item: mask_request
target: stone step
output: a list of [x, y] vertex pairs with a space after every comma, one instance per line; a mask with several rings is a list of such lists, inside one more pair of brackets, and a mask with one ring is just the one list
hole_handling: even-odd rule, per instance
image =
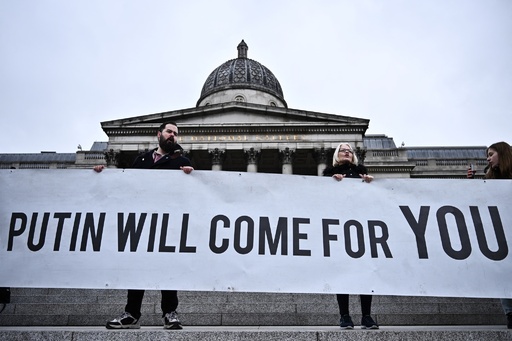
[[[180, 319], [185, 326], [314, 326], [337, 325], [339, 318], [335, 295], [329, 294], [288, 294], [180, 291], [179, 295], [180, 303], [178, 311]], [[11, 293], [11, 301], [0, 315], [0, 326], [103, 326], [107, 320], [117, 316], [124, 310], [126, 290], [51, 289], [22, 289], [12, 288]], [[390, 296], [373, 296], [372, 314], [380, 325], [503, 325], [507, 322], [498, 299]], [[141, 326], [159, 326], [163, 324], [160, 309], [160, 291], [146, 291], [142, 309]], [[360, 321], [359, 297], [355, 295], [350, 298], [351, 314], [356, 324]]]
[[165, 330], [155, 327], [143, 327], [137, 330], [109, 330], [99, 327], [0, 327], [0, 341], [33, 341], [46, 340], [79, 341], [99, 340], [108, 341], [150, 341], [171, 340], [186, 341], [190, 340], [199, 341], [208, 341], [217, 340], [228, 341], [235, 340], [254, 341], [258, 340], [273, 341], [281, 340], [300, 341], [330, 341], [335, 340], [358, 341], [399, 341], [403, 340], [428, 341], [478, 340], [483, 341], [512, 341], [512, 330], [508, 330], [505, 326], [387, 326], [377, 330], [341, 330], [335, 326], [299, 327], [295, 326], [269, 327], [251, 327], [247, 326], [233, 327], [188, 327], [182, 330], [174, 331]]

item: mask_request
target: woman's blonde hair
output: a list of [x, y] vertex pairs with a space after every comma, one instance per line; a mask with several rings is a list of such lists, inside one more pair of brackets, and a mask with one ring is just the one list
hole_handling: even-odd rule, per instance
[[342, 145], [347, 145], [352, 152], [352, 159], [351, 163], [355, 164], [353, 165], [358, 165], [358, 159], [356, 154], [355, 153], [355, 152], [350, 144], [351, 143], [341, 142], [336, 148], [333, 155], [332, 164], [334, 166], [340, 164], [340, 159], [339, 161], [338, 154], [340, 149]]

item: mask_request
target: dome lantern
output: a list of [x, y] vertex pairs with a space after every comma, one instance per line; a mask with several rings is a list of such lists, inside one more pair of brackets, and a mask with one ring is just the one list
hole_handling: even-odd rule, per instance
[[238, 58], [247, 58], [247, 54], [248, 48], [247, 44], [246, 44], [243, 39], [240, 44], [237, 46], [238, 54]]

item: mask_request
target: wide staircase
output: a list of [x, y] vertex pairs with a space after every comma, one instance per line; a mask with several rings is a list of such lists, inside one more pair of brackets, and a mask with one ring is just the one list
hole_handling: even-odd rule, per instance
[[358, 325], [361, 318], [358, 295], [350, 297], [351, 314], [356, 325], [355, 330], [343, 331], [337, 327], [339, 317], [335, 296], [331, 294], [292, 294], [179, 291], [180, 304], [178, 312], [185, 329], [178, 331], [163, 330], [160, 306], [160, 291], [146, 291], [143, 306], [140, 330], [114, 331], [104, 328], [105, 322], [123, 312], [126, 299], [126, 290], [54, 289], [11, 288], [11, 300], [0, 315], [0, 340], [172, 340], [375, 340], [512, 340], [512, 330], [506, 329], [506, 320], [498, 299], [386, 296], [373, 296], [372, 315], [382, 327], [377, 331], [361, 330]]

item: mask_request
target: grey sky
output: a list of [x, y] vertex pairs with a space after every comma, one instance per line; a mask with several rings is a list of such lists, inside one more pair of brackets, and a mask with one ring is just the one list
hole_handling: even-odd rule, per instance
[[103, 121], [194, 107], [204, 83], [210, 72], [227, 60], [238, 57], [236, 47], [243, 38], [249, 47], [248, 56], [269, 68], [279, 80], [289, 107], [294, 108], [370, 119], [369, 134], [385, 134], [409, 146], [482, 146], [503, 140], [512, 143], [510, 124], [512, 109], [512, 0], [385, 0], [332, 1], [268, 0], [243, 1], [103, 0], [1, 0], [0, 5], [0, 153], [35, 152], [45, 151], [74, 152], [78, 144], [88, 150], [94, 141], [108, 141], [99, 124]]

